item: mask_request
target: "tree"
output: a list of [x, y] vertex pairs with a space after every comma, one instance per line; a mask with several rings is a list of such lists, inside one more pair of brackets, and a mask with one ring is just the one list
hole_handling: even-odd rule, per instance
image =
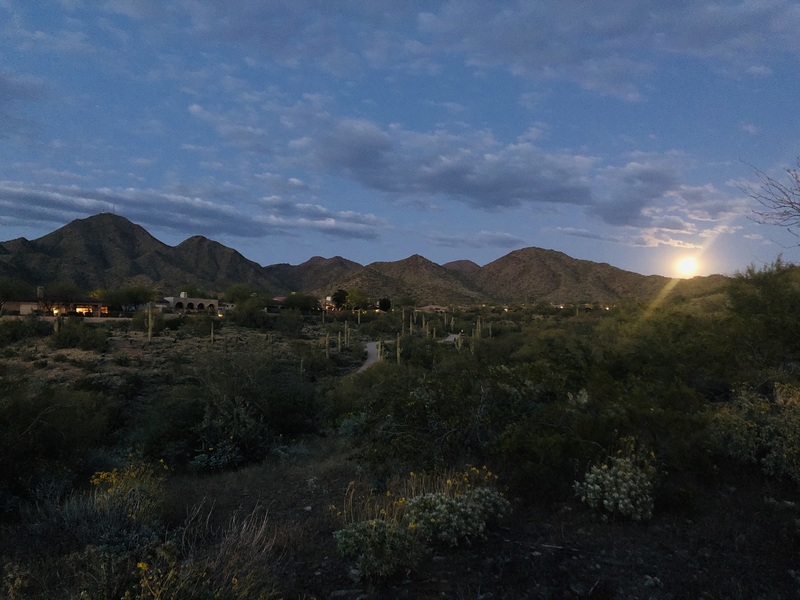
[[346, 303], [351, 309], [356, 310], [365, 309], [369, 307], [369, 298], [362, 290], [353, 288], [347, 291], [347, 298]]
[[6, 277], [0, 277], [0, 313], [2, 313], [6, 302], [13, 300], [24, 300], [32, 298], [35, 292], [31, 286], [21, 281]]
[[341, 309], [347, 301], [348, 293], [345, 289], [339, 289], [331, 295], [331, 300], [337, 309]]
[[225, 301], [234, 304], [245, 301], [252, 296], [257, 293], [252, 287], [247, 284], [242, 283], [238, 284], [235, 284], [226, 289], [224, 293], [224, 297]]
[[760, 181], [759, 189], [749, 188], [742, 189], [746, 194], [760, 204], [763, 209], [754, 211], [760, 223], [783, 227], [793, 235], [800, 237], [800, 184], [800, 159], [798, 157], [795, 168], [785, 168], [787, 179], [784, 183], [757, 169], [755, 169]]
[[284, 301], [284, 307], [290, 309], [296, 309], [300, 311], [307, 312], [313, 311], [319, 309], [319, 301], [314, 295], [296, 292], [292, 292]]
[[383, 312], [388, 312], [391, 308], [392, 304], [390, 299], [388, 298], [381, 298], [378, 302], [378, 308]]
[[100, 294], [101, 298], [110, 306], [121, 307], [127, 310], [132, 311], [138, 308], [146, 305], [158, 297], [158, 292], [151, 288], [144, 286], [129, 286], [114, 290], [103, 290]]
[[63, 304], [72, 304], [80, 301], [86, 298], [88, 294], [76, 285], [68, 282], [56, 282], [44, 287], [41, 303], [44, 309], [48, 312], [52, 311], [56, 307]]
[[730, 280], [727, 289], [730, 310], [735, 319], [734, 324], [738, 343], [749, 359], [759, 366], [773, 367], [800, 357], [800, 322], [797, 317], [800, 312], [800, 267], [785, 263], [779, 258], [772, 264], [758, 270], [752, 265], [743, 273], [738, 274]]
[[412, 307], [416, 305], [415, 299], [410, 295], [406, 294], [399, 297], [395, 299], [395, 306], [402, 307]]

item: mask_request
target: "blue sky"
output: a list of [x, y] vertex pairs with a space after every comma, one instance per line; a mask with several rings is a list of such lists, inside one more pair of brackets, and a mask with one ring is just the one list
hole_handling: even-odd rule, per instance
[[313, 256], [342, 256], [363, 264], [422, 255], [440, 264], [465, 258], [483, 265], [521, 247], [535, 246], [645, 274], [673, 275], [674, 261], [689, 254], [698, 258], [701, 274], [730, 273], [777, 258], [800, 263], [796, 236], [753, 221], [754, 202], [741, 190], [758, 183], [754, 167], [780, 179], [800, 154], [800, 35], [800, 5], [795, 0], [685, 1], [420, 2], [197, 0], [0, 0], [0, 239], [37, 238], [77, 218], [110, 211], [125, 216], [172, 246], [197, 233], [234, 248], [262, 265], [303, 262]]

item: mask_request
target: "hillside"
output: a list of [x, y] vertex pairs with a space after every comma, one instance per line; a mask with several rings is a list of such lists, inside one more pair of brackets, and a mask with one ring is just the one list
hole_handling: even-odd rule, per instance
[[337, 288], [336, 286], [352, 274], [362, 269], [362, 265], [338, 256], [331, 258], [316, 256], [299, 265], [291, 265], [284, 263], [264, 267], [264, 270], [277, 280], [290, 291], [319, 292], [323, 295], [328, 295]]
[[475, 289], [474, 282], [455, 271], [449, 270], [419, 255], [414, 255], [403, 260], [391, 262], [379, 262], [371, 263], [342, 282], [343, 289], [355, 288], [369, 291], [370, 296], [391, 298], [402, 296], [410, 296], [417, 305], [440, 304], [470, 304], [484, 301], [492, 297]]
[[[326, 296], [338, 289], [358, 288], [372, 298], [412, 297], [417, 304], [467, 304], [489, 302], [612, 302], [624, 299], [647, 300], [655, 297], [673, 281], [666, 277], [640, 275], [605, 264], [571, 258], [564, 253], [537, 248], [516, 250], [482, 267], [467, 259], [439, 265], [422, 256], [414, 255], [399, 261], [375, 262], [365, 266], [339, 256], [328, 258], [316, 256], [299, 265], [279, 264], [262, 266], [230, 248], [201, 236], [194, 236], [173, 247], [159, 241], [143, 228], [120, 216], [106, 213], [74, 221], [51, 233], [32, 241], [21, 238], [0, 243], [0, 276], [14, 278], [32, 285], [45, 285], [57, 282], [71, 282], [86, 290], [136, 285], [150, 286], [172, 294], [182, 285], [189, 284], [212, 293], [220, 293], [232, 285], [242, 283], [269, 294], [282, 295], [294, 291]], [[711, 294], [724, 283], [725, 277], [718, 276], [678, 282], [672, 293], [688, 297]]]
[[261, 266], [229, 248], [197, 235], [174, 247], [162, 243], [141, 227], [120, 216], [106, 213], [84, 219], [76, 220], [57, 230], [33, 241], [20, 239], [0, 244], [0, 274], [20, 279], [32, 285], [45, 285], [57, 282], [71, 282], [86, 290], [114, 288], [129, 285], [151, 286], [169, 293], [186, 283], [211, 292], [221, 291], [234, 283], [245, 283], [277, 294], [285, 291]]
[[643, 299], [654, 297], [670, 279], [658, 276], [645, 276], [619, 269], [606, 264], [574, 259], [563, 253], [535, 248], [525, 248], [511, 253], [481, 268], [473, 277], [483, 291], [492, 290], [496, 297], [503, 300], [612, 302], [622, 298]]

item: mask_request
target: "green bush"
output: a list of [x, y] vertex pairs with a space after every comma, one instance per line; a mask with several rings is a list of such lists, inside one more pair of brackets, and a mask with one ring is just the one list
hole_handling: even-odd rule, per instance
[[166, 322], [163, 314], [159, 312], [146, 309], [142, 309], [136, 311], [133, 315], [130, 322], [130, 329], [136, 331], [148, 332], [150, 328], [149, 322], [152, 318], [152, 332], [155, 336], [165, 330], [166, 326]]
[[333, 533], [338, 551], [345, 557], [357, 559], [357, 564], [361, 577], [370, 581], [385, 580], [397, 574], [410, 572], [424, 555], [425, 546], [421, 538], [410, 528], [404, 524], [389, 520], [378, 519], [354, 523]]
[[13, 318], [6, 318], [0, 319], [0, 345], [6, 345], [27, 339], [48, 336], [52, 331], [52, 325], [39, 319], [34, 314], [23, 319]]
[[145, 463], [131, 462], [124, 467], [95, 473], [91, 478], [91, 488], [85, 491], [78, 491], [62, 494], [58, 486], [47, 484], [37, 487], [33, 514], [27, 520], [36, 524], [34, 530], [48, 545], [48, 552], [57, 550], [61, 553], [76, 552], [91, 544], [109, 552], [119, 553], [145, 548], [163, 534], [159, 516], [164, 474], [162, 465], [154, 466]]
[[40, 478], [49, 472], [68, 472], [79, 467], [92, 449], [105, 447], [114, 440], [111, 436], [117, 404], [103, 394], [75, 391], [47, 386], [37, 387], [21, 382], [14, 384], [4, 384], [0, 391], [0, 484], [6, 484], [16, 495], [27, 496]]
[[140, 422], [140, 428], [136, 437], [151, 458], [166, 458], [196, 470], [224, 470], [263, 459], [277, 439], [316, 431], [317, 423], [315, 388], [300, 370], [299, 360], [288, 354], [273, 356], [269, 346], [241, 351], [208, 352], [191, 367], [192, 383], [174, 387], [165, 402], [151, 406]]
[[474, 488], [452, 496], [444, 492], [429, 493], [409, 499], [406, 505], [406, 518], [409, 523], [409, 528], [417, 530], [426, 540], [454, 547], [464, 542], [484, 535], [488, 523], [502, 518], [509, 512], [511, 504], [496, 491], [486, 488]]
[[485, 467], [478, 469], [473, 467], [462, 471], [447, 471], [432, 475], [411, 473], [393, 479], [389, 490], [384, 495], [372, 495], [358, 499], [354, 482], [349, 486], [343, 510], [338, 513], [345, 520], [345, 527], [333, 533], [338, 549], [343, 556], [356, 559], [362, 578], [373, 581], [382, 581], [402, 572], [409, 573], [423, 557], [430, 553], [432, 545], [456, 546], [483, 536], [488, 526], [507, 515], [511, 505], [494, 487], [497, 478]]
[[655, 482], [656, 471], [648, 459], [640, 455], [634, 454], [630, 446], [625, 450], [621, 451], [617, 456], [609, 457], [604, 463], [591, 465], [582, 482], [575, 482], [574, 487], [577, 496], [591, 508], [601, 510], [612, 515], [625, 517], [637, 521], [647, 520], [652, 517], [653, 507], [653, 490]]
[[771, 402], [753, 390], [740, 389], [731, 403], [712, 407], [708, 438], [712, 448], [718, 453], [731, 457], [742, 462], [759, 464], [766, 474], [780, 478], [786, 478], [800, 485], [800, 406], [795, 400], [783, 403]]
[[108, 331], [101, 327], [88, 325], [84, 323], [83, 319], [79, 317], [70, 317], [64, 321], [58, 326], [51, 339], [54, 347], [58, 349], [69, 348], [77, 348], [84, 350], [102, 352], [106, 350], [108, 342], [109, 335]]

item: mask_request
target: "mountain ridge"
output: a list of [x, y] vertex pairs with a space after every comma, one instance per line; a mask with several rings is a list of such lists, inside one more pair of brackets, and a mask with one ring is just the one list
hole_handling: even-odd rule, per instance
[[[410, 297], [418, 304], [470, 304], [488, 302], [613, 302], [625, 299], [644, 300], [654, 298], [672, 279], [663, 276], [638, 274], [603, 263], [575, 259], [562, 252], [533, 247], [518, 249], [483, 266], [468, 260], [454, 261], [440, 265], [418, 254], [396, 261], [379, 261], [364, 265], [339, 256], [329, 258], [315, 256], [298, 265], [283, 263], [263, 266], [241, 255], [238, 251], [199, 235], [192, 236], [175, 246], [164, 244], [140, 226], [119, 215], [102, 213], [83, 219], [75, 220], [52, 232], [34, 240], [19, 238], [0, 243], [0, 276], [17, 279], [33, 285], [43, 285], [67, 281], [87, 290], [116, 288], [131, 285], [150, 286], [170, 294], [186, 283], [218, 295], [233, 284], [246, 284], [260, 291], [276, 296], [297, 292], [311, 293], [321, 297], [328, 296], [338, 289], [360, 289], [372, 299]], [[725, 277], [692, 278], [691, 285], [678, 281], [676, 287], [694, 290], [719, 287]]]

